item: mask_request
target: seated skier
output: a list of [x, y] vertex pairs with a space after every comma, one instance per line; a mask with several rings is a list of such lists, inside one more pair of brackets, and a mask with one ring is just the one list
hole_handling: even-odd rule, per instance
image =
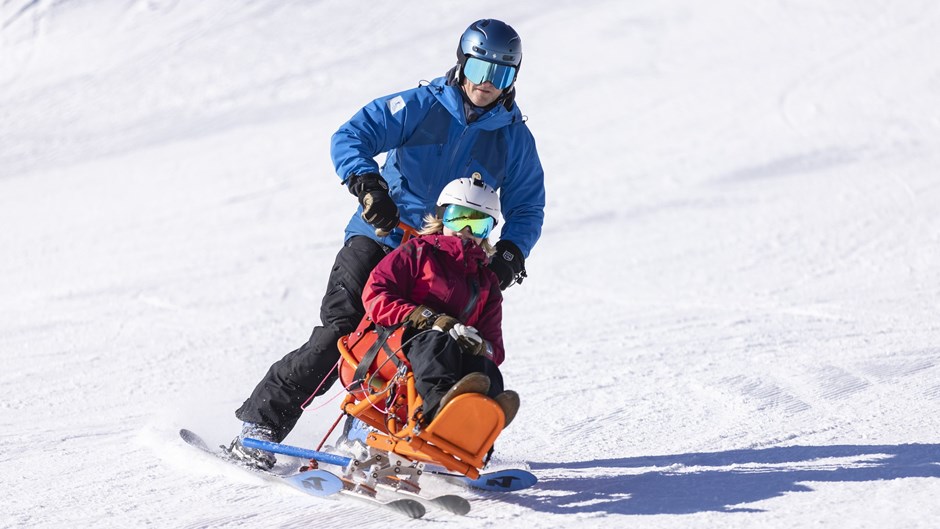
[[498, 367], [505, 358], [501, 331], [502, 297], [498, 278], [487, 266], [493, 248], [487, 238], [496, 224], [500, 211], [498, 195], [475, 174], [475, 178], [463, 178], [450, 182], [440, 194], [435, 215], [426, 216], [425, 225], [418, 235], [388, 254], [373, 270], [364, 289], [362, 299], [368, 317], [377, 324], [386, 327], [404, 323], [410, 328], [405, 335], [405, 352], [414, 373], [416, 389], [423, 399], [424, 423], [429, 424], [440, 410], [457, 395], [474, 392], [488, 395], [498, 403], [504, 412], [506, 426], [512, 421], [519, 407], [519, 395], [513, 391], [504, 391], [502, 377]]

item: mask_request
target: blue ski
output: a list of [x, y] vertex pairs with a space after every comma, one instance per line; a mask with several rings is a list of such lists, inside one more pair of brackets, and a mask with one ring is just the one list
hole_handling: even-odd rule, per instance
[[[526, 470], [518, 469], [507, 469], [480, 474], [479, 479], [473, 480], [461, 475], [453, 474], [431, 470], [430, 473], [455, 478], [455, 482], [474, 489], [501, 492], [507, 492], [520, 490], [533, 486], [538, 480], [536, 476]], [[243, 442], [245, 446], [287, 455], [312, 459], [332, 465], [345, 466], [349, 464], [350, 458], [328, 453], [311, 450], [298, 447], [246, 438]]]

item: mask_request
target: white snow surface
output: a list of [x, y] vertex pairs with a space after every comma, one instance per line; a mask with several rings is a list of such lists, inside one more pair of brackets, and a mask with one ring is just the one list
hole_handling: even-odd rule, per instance
[[[1, 527], [353, 527], [389, 523], [410, 527], [625, 527], [935, 527], [940, 510], [940, 326], [940, 4], [931, 0], [748, 0], [396, 2], [333, 1], [4, 0], [0, 10], [0, 441]], [[543, 236], [527, 261], [529, 279], [506, 292], [504, 376], [524, 401], [518, 417], [497, 443], [496, 465], [528, 465], [541, 481], [529, 491], [495, 496], [468, 492], [474, 510], [464, 519], [433, 512], [416, 522], [354, 504], [314, 499], [211, 460], [182, 443], [176, 432], [189, 427], [217, 445], [233, 438], [241, 425], [232, 415], [272, 362], [304, 342], [318, 320], [320, 297], [355, 201], [339, 183], [329, 158], [330, 134], [366, 102], [441, 75], [453, 64], [457, 37], [471, 20], [500, 17], [518, 29], [526, 43], [517, 99], [536, 138], [548, 183]], [[310, 407], [287, 443], [315, 447], [338, 413], [337, 387]]]

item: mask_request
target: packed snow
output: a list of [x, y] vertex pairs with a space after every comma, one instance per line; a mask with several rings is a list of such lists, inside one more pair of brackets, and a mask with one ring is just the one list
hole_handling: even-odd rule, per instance
[[[940, 4], [929, 0], [788, 0], [509, 2], [340, 2], [113, 0], [5, 0], [0, 7], [0, 473], [2, 527], [355, 527], [385, 523], [411, 527], [608, 527], [934, 527], [940, 512], [940, 70]], [[433, 512], [416, 522], [351, 503], [314, 499], [205, 457], [178, 439], [179, 428], [196, 430], [215, 445], [230, 441], [241, 426], [233, 414], [271, 363], [305, 341], [318, 319], [320, 297], [355, 201], [338, 181], [329, 158], [329, 136], [365, 102], [441, 75], [454, 63], [457, 37], [470, 22], [487, 16], [508, 21], [523, 35], [525, 52], [517, 100], [537, 141], [546, 174], [548, 197], [543, 235], [527, 262], [529, 279], [506, 292], [504, 376], [524, 404], [497, 444], [496, 465], [527, 465], [541, 480], [534, 488], [510, 495], [467, 493], [474, 510], [464, 518]], [[286, 442], [314, 448], [338, 413], [338, 386], [314, 402]]]

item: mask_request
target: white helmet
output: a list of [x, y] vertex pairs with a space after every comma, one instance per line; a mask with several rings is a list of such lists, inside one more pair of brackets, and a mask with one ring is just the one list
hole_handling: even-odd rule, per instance
[[446, 185], [439, 196], [437, 203], [438, 209], [451, 204], [463, 205], [490, 215], [498, 223], [500, 212], [500, 201], [496, 191], [483, 182], [481, 174], [476, 172], [469, 178], [459, 178]]

